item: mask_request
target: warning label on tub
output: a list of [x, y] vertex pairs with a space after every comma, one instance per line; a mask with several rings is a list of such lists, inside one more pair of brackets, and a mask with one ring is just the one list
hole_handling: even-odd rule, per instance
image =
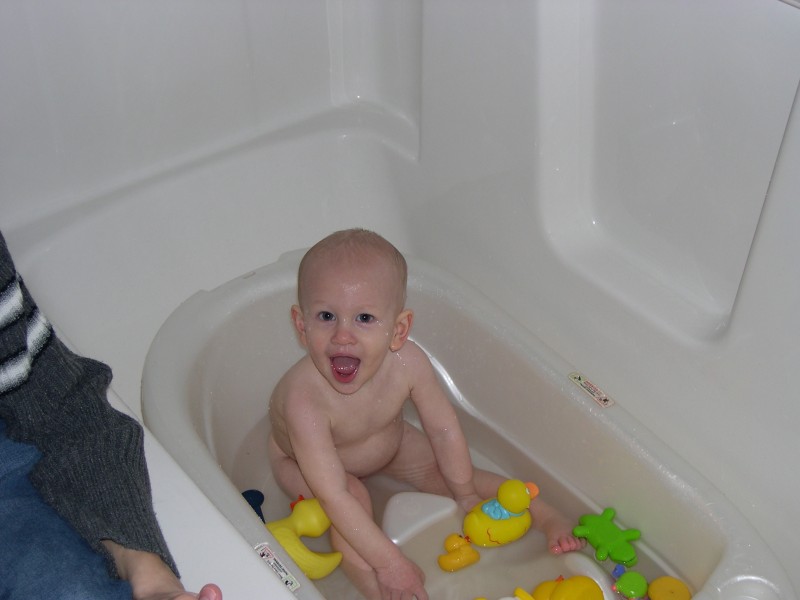
[[606, 408], [612, 406], [615, 402], [609, 397], [597, 386], [578, 372], [571, 372], [569, 377], [574, 383], [580, 387], [602, 407]]
[[280, 559], [276, 556], [267, 543], [264, 542], [257, 545], [254, 548], [259, 555], [273, 570], [283, 582], [287, 589], [294, 591], [300, 587], [300, 583], [284, 565]]

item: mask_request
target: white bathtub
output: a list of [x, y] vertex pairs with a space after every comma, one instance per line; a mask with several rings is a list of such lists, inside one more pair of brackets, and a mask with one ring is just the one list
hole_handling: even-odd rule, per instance
[[[799, 591], [800, 478], [795, 476], [800, 412], [794, 380], [800, 357], [800, 280], [797, 273], [800, 172], [800, 9], [779, 0], [410, 0], [395, 3], [382, 0], [173, 0], [162, 3], [28, 0], [0, 3], [0, 225], [33, 296], [72, 348], [113, 366], [112, 400], [140, 416], [140, 382], [146, 352], [167, 315], [197, 290], [210, 289], [340, 228], [361, 225], [380, 232], [402, 249], [468, 281], [519, 322], [519, 332], [535, 335], [615, 398], [611, 421], [624, 409], [712, 483], [763, 537]], [[215, 578], [230, 596], [279, 595], [250, 568], [251, 548], [190, 482], [151, 434], [146, 439], [156, 510], [189, 588]], [[591, 480], [562, 470], [583, 489], [592, 490]], [[659, 546], [657, 554], [673, 561], [676, 553]], [[626, 506], [622, 517], [639, 516]]]
[[[411, 259], [408, 305], [416, 311], [413, 338], [430, 354], [458, 410], [476, 459], [515, 476], [536, 480], [546, 497], [574, 517], [614, 506], [619, 524], [642, 530], [637, 569], [649, 579], [668, 573], [686, 580], [698, 600], [788, 600], [792, 593], [786, 576], [754, 529], [715, 488], [619, 405], [601, 406], [569, 377], [576, 370], [512, 320], [476, 290], [432, 265]], [[142, 387], [144, 421], [190, 477], [253, 547], [266, 543], [301, 584], [296, 593], [301, 598], [321, 597], [280, 548], [239, 494], [245, 489], [258, 488], [267, 495], [264, 510], [267, 521], [288, 515], [288, 499], [276, 488], [266, 457], [268, 395], [280, 376], [302, 353], [290, 323], [289, 308], [295, 297], [295, 274], [301, 251], [208, 291], [199, 291], [176, 309], [160, 329], [146, 358]], [[423, 564], [435, 599], [480, 593], [490, 597], [509, 595], [517, 584], [531, 589], [537, 582], [504, 582], [507, 589], [475, 589], [481, 582], [440, 573], [429, 561]], [[332, 583], [323, 579], [318, 588], [331, 599], [349, 598], [334, 574]], [[464, 571], [479, 576], [484, 562]], [[391, 492], [382, 482], [376, 482], [376, 489]]]

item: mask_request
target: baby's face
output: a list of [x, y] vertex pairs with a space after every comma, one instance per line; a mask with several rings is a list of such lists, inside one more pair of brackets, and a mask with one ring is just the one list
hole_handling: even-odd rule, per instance
[[349, 261], [320, 260], [308, 269], [304, 284], [303, 306], [292, 308], [294, 324], [316, 368], [333, 388], [343, 394], [353, 394], [377, 374], [390, 353], [399, 349], [405, 339], [410, 321], [404, 327], [398, 291], [399, 283], [395, 272], [390, 265], [374, 260], [359, 264]]

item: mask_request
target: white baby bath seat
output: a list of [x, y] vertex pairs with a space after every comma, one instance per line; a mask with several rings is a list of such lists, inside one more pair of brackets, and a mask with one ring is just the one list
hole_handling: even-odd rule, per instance
[[[686, 581], [697, 600], [794, 600], [787, 577], [757, 533], [719, 491], [619, 405], [603, 406], [569, 378], [578, 369], [555, 354], [474, 289], [449, 274], [411, 258], [408, 305], [415, 310], [414, 340], [430, 354], [457, 411], [476, 459], [513, 476], [536, 481], [544, 498], [573, 518], [614, 506], [621, 526], [642, 530], [637, 568], [647, 578], [668, 574]], [[176, 309], [161, 328], [148, 353], [142, 383], [142, 404], [146, 424], [187, 473], [252, 546], [266, 547], [295, 579], [294, 594], [303, 599], [351, 597], [322, 579], [317, 587], [304, 577], [240, 496], [243, 489], [258, 489], [265, 494], [264, 513], [268, 521], [287, 516], [289, 500], [275, 486], [266, 457], [268, 395], [279, 378], [302, 354], [289, 320], [289, 308], [295, 301], [296, 271], [302, 252], [285, 254], [279, 261], [208, 291], [199, 291]], [[426, 570], [432, 599], [443, 600], [459, 589], [491, 599], [511, 595], [516, 586], [531, 590], [540, 581], [576, 573], [602, 579], [611, 569], [597, 567], [589, 551], [564, 557], [549, 556], [541, 533], [531, 532], [506, 548], [482, 550], [480, 563], [455, 574], [444, 574], [435, 563], [446, 535], [460, 529], [451, 501], [414, 494], [392, 498], [385, 507], [385, 529]]]

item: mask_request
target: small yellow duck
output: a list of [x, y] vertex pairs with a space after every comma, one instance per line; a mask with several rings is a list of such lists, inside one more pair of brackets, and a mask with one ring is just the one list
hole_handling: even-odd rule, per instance
[[300, 540], [300, 536], [320, 537], [332, 524], [316, 498], [306, 499], [301, 499], [292, 504], [292, 512], [288, 517], [265, 524], [267, 528], [309, 579], [320, 579], [328, 575], [340, 564], [342, 557], [340, 552], [321, 553], [312, 551]]
[[529, 529], [531, 525], [531, 516], [528, 510], [530, 503], [539, 493], [538, 487], [532, 483], [526, 483], [516, 479], [511, 479], [506, 481], [499, 487], [496, 498], [487, 500], [473, 508], [464, 518], [463, 529], [465, 536], [474, 544], [485, 547], [497, 546], [509, 543], [522, 537]]
[[453, 572], [475, 563], [480, 559], [479, 553], [471, 546], [470, 541], [458, 534], [454, 533], [445, 538], [444, 547], [447, 553], [438, 557], [438, 563], [441, 569], [449, 572]]

